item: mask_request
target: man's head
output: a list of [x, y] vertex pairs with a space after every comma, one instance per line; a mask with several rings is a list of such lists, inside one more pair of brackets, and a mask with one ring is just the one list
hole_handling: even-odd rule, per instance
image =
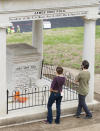
[[61, 67], [57, 67], [56, 70], [57, 74], [60, 74], [58, 75], [63, 74], [63, 68]]
[[82, 63], [81, 68], [84, 69], [88, 69], [89, 67], [89, 62], [87, 60], [83, 60]]

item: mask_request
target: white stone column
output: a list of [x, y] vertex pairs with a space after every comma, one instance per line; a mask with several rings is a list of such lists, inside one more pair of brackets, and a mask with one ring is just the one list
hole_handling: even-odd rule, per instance
[[90, 65], [89, 68], [90, 74], [91, 76], [89, 84], [89, 93], [87, 97], [87, 102], [93, 102], [94, 98], [94, 71], [95, 57], [95, 24], [96, 20], [89, 20], [85, 19], [84, 30], [84, 40], [83, 55], [83, 60], [88, 60]]
[[7, 110], [7, 95], [6, 80], [6, 28], [4, 27], [0, 27], [0, 115], [5, 114], [6, 114]]
[[40, 65], [38, 77], [41, 78], [41, 71], [42, 67], [43, 53], [43, 20], [34, 20], [32, 23], [32, 46], [37, 49], [37, 52], [40, 53], [41, 56]]
[[36, 48], [37, 48], [37, 50], [42, 56], [43, 59], [43, 20], [34, 20], [32, 24], [32, 46]]

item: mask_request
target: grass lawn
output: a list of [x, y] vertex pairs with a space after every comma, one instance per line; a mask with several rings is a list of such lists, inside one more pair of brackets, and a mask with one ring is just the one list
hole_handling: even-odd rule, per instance
[[[44, 30], [44, 42], [43, 40], [44, 46], [44, 59], [46, 63], [59, 65], [72, 68], [79, 69], [82, 59], [83, 41], [84, 32], [84, 28], [82, 27], [68, 27], [66, 28], [58, 28], [54, 29]], [[32, 44], [32, 33], [30, 32], [26, 33], [16, 33], [7, 35], [7, 44], [20, 43], [25, 43]], [[100, 26], [97, 26], [96, 29], [96, 46], [95, 67], [96, 67], [95, 70], [96, 73], [100, 73]]]

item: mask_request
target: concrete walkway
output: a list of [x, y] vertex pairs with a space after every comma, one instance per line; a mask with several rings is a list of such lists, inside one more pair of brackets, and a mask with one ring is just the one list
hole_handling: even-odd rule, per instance
[[61, 118], [61, 124], [58, 125], [53, 122], [53, 124], [45, 124], [43, 121], [34, 123], [26, 124], [16, 125], [9, 127], [7, 127], [0, 129], [0, 131], [100, 131], [100, 107], [97, 109], [99, 110], [93, 113], [93, 118], [88, 120], [82, 118], [85, 116], [83, 114], [80, 119], [79, 117], [78, 119], [72, 116], [70, 117]]
[[94, 125], [83, 126], [85, 127], [74, 128], [66, 130], [61, 130], [64, 131], [100, 131], [100, 124], [92, 124]]

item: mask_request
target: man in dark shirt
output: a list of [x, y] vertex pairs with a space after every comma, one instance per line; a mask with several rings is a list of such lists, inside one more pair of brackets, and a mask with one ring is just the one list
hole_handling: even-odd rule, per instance
[[56, 100], [56, 116], [55, 123], [58, 124], [60, 123], [60, 115], [61, 109], [60, 108], [62, 96], [61, 97], [62, 87], [64, 85], [65, 81], [65, 77], [63, 75], [63, 68], [61, 67], [57, 67], [56, 70], [56, 77], [53, 79], [50, 90], [51, 93], [49, 98], [47, 107], [48, 109], [47, 119], [46, 123], [47, 123], [51, 124], [53, 120], [52, 115], [52, 105]]

